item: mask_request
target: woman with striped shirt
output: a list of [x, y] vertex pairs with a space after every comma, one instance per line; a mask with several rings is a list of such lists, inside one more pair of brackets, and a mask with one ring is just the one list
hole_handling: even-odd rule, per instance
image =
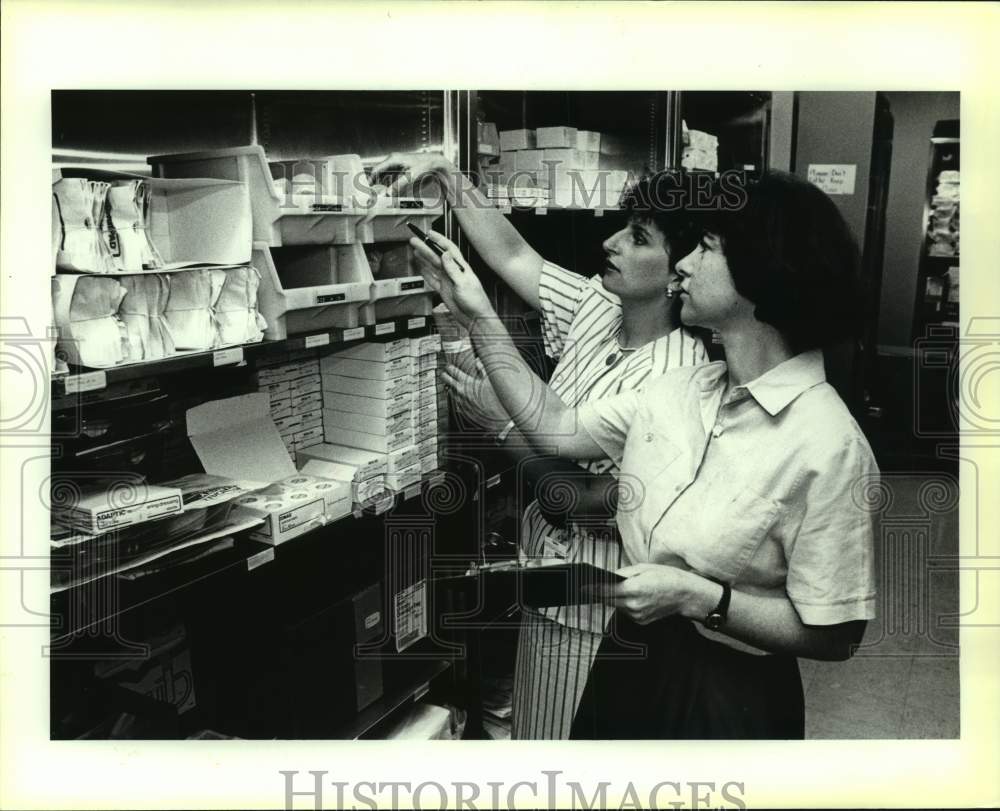
[[[558, 363], [547, 386], [570, 407], [637, 389], [672, 368], [703, 363], [708, 360], [701, 340], [680, 325], [677, 303], [673, 296], [674, 262], [693, 248], [698, 237], [686, 214], [675, 205], [678, 175], [663, 173], [640, 181], [622, 201], [629, 214], [628, 224], [605, 241], [606, 263], [602, 276], [585, 278], [546, 261], [529, 246], [511, 224], [442, 157], [393, 155], [374, 170], [404, 172], [409, 182], [424, 176], [436, 177], [448, 197], [463, 232], [490, 267], [530, 305], [541, 313], [546, 353]], [[522, 739], [566, 739], [590, 669], [613, 609], [601, 603], [523, 610], [514, 683], [512, 737]], [[556, 526], [546, 518], [537, 500], [527, 507], [521, 523], [521, 548], [528, 557], [558, 557], [614, 570], [621, 566], [621, 549], [614, 527], [606, 519], [593, 525]], [[462, 406], [501, 425], [509, 419], [484, 377], [475, 378], [453, 367], [444, 375]], [[582, 469], [595, 476], [617, 477], [617, 468], [609, 459], [578, 462]], [[410, 241], [428, 265], [429, 282], [434, 286], [441, 262], [417, 240]], [[510, 423], [500, 433], [506, 446], [524, 449], [529, 446]], [[454, 244], [435, 233], [431, 238], [467, 268]], [[555, 488], [573, 482], [545, 477]]]

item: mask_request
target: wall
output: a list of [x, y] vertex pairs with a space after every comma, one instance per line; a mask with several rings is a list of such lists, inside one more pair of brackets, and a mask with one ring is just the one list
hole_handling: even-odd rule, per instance
[[890, 346], [910, 346], [920, 248], [922, 243], [924, 198], [931, 137], [934, 125], [938, 120], [959, 118], [959, 94], [955, 92], [886, 92], [894, 120], [893, 152], [887, 209], [886, 239], [881, 293], [878, 344]]

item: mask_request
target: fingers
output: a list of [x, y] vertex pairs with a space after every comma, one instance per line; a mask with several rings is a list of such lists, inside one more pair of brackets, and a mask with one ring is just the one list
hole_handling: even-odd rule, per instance
[[647, 563], [640, 563], [627, 566], [617, 569], [615, 573], [624, 577], [627, 578], [633, 577], [651, 569], [651, 564]]
[[409, 237], [409, 244], [414, 250], [419, 261], [425, 262], [438, 269], [441, 269], [441, 260], [435, 252], [421, 240], [415, 237]]
[[446, 251], [451, 251], [456, 257], [460, 259], [461, 255], [458, 247], [455, 243], [439, 232], [428, 230], [428, 238]]

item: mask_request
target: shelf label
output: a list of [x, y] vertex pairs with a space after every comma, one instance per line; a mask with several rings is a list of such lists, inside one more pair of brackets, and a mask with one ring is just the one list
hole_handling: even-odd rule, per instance
[[324, 333], [313, 335], [306, 337], [304, 343], [307, 349], [316, 347], [325, 346], [330, 344], [330, 337], [329, 333]]
[[486, 480], [485, 487], [489, 489], [496, 486], [500, 484], [501, 478], [501, 474], [497, 473]]
[[423, 328], [426, 324], [426, 318], [424, 317], [410, 318], [407, 323], [408, 329], [416, 329]]
[[365, 336], [365, 332], [364, 327], [357, 327], [343, 330], [343, 341], [349, 341], [363, 339]]
[[855, 191], [856, 164], [808, 164], [807, 179], [829, 195], [853, 195]]
[[377, 324], [375, 328], [375, 335], [384, 335], [394, 333], [396, 328], [395, 322], [388, 322], [387, 323]]
[[106, 388], [107, 383], [105, 371], [97, 371], [78, 375], [71, 375], [66, 378], [64, 384], [66, 394], [82, 393]]
[[243, 347], [235, 347], [229, 349], [219, 350], [213, 353], [213, 367], [223, 366], [242, 363], [244, 359], [243, 351]]
[[427, 597], [426, 580], [421, 580], [415, 584], [402, 590], [394, 595], [394, 603], [393, 626], [397, 652], [401, 652], [427, 635]]
[[404, 490], [404, 500], [408, 500], [413, 498], [419, 496], [421, 492], [421, 484], [415, 484], [408, 487]]
[[275, 559], [275, 549], [271, 548], [262, 551], [251, 556], [247, 560], [247, 571], [251, 571]]

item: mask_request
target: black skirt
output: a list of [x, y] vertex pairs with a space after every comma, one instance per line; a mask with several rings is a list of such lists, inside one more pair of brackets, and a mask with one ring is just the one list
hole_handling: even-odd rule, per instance
[[797, 659], [784, 655], [759, 656], [745, 653], [703, 637], [690, 621], [673, 616], [642, 627], [616, 611], [610, 633], [600, 647], [572, 726], [571, 739], [802, 739], [804, 735], [804, 697]]

